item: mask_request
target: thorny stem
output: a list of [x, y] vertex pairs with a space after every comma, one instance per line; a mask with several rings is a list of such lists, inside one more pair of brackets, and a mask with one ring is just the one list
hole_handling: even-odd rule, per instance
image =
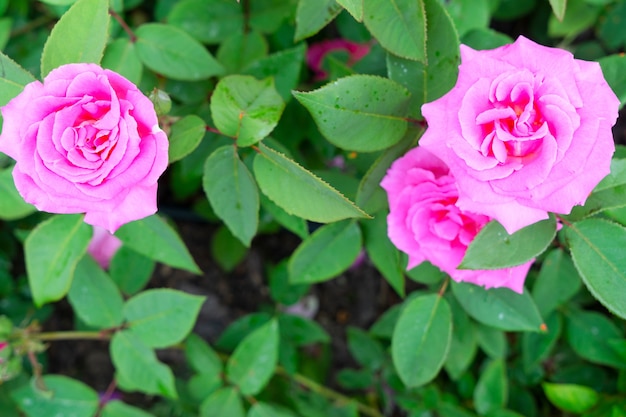
[[[290, 374], [281, 366], [276, 366], [276, 374], [292, 380], [309, 390], [332, 400], [343, 403], [355, 402], [358, 410], [364, 415], [371, 417], [385, 417], [379, 411], [363, 403], [324, 386], [298, 373]], [[31, 335], [35, 339], [41, 341], [80, 340], [110, 340], [112, 333], [120, 329], [114, 328], [101, 331], [72, 331], [50, 332], [41, 333]], [[39, 379], [41, 375], [41, 367], [36, 360], [34, 353], [29, 352], [29, 358], [32, 363], [36, 378]], [[220, 357], [225, 361], [229, 359], [229, 355], [220, 353]], [[182, 345], [178, 344], [171, 348], [182, 349]], [[252, 403], [256, 399], [247, 399]], [[113, 389], [116, 385], [112, 385]]]
[[131, 42], [134, 43], [137, 41], [137, 37], [133, 31], [130, 27], [119, 14], [112, 9], [109, 9], [109, 14], [119, 23], [123, 30], [127, 33], [129, 37]]

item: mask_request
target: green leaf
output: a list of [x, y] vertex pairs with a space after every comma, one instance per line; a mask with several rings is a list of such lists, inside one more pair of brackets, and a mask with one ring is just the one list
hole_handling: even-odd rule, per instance
[[511, 235], [507, 233], [503, 226], [496, 221], [489, 222], [478, 234], [470, 244], [458, 269], [488, 270], [502, 269], [524, 264], [533, 259], [544, 251], [553, 240], [556, 234], [556, 218], [552, 218], [538, 222], [519, 230]]
[[216, 215], [223, 220], [230, 230], [245, 246], [249, 247], [252, 239], [256, 233], [258, 225], [259, 199], [258, 189], [253, 178], [245, 164], [240, 160], [235, 146], [226, 145], [215, 150], [207, 159], [204, 166], [203, 183], [203, 188]]
[[293, 253], [289, 262], [289, 271], [290, 283], [295, 284], [311, 283], [325, 281], [338, 275], [352, 265], [360, 252], [362, 240], [360, 228], [353, 220], [347, 220], [326, 225], [321, 227], [309, 237], [303, 241]]
[[603, 74], [608, 84], [620, 100], [620, 108], [626, 104], [626, 56], [621, 54], [616, 54], [600, 58], [598, 61], [602, 69]]
[[330, 343], [331, 340], [329, 334], [319, 324], [312, 320], [303, 317], [290, 314], [282, 314], [278, 316], [280, 331], [281, 340], [282, 339], [289, 342], [299, 347], [317, 343]]
[[[490, 20], [490, 7], [492, 2], [488, 0], [453, 0], [445, 3], [445, 8], [453, 21], [459, 36], [461, 37], [471, 30], [487, 28]], [[428, 5], [427, 8], [427, 20], [428, 30], [432, 30], [433, 23], [428, 15]]]
[[97, 392], [81, 382], [62, 375], [45, 375], [40, 382], [46, 387], [45, 391], [37, 387], [35, 382], [24, 386], [11, 394], [21, 410], [29, 417], [57, 416], [86, 417], [94, 416], [98, 408], [99, 402]]
[[22, 92], [24, 86], [36, 80], [33, 76], [10, 58], [2, 53], [0, 51], [0, 106], [4, 106], [12, 99]]
[[248, 65], [241, 73], [252, 75], [258, 79], [264, 79], [268, 77], [273, 77], [275, 82], [275, 87], [285, 102], [289, 101], [292, 96], [291, 91], [297, 86], [304, 61], [306, 49], [305, 44], [301, 44], [293, 48], [282, 50], [255, 61]]
[[127, 390], [134, 390], [149, 394], [157, 394], [172, 398], [177, 398], [173, 374], [170, 368], [158, 361], [155, 354], [139, 337], [128, 331], [119, 331], [113, 335], [110, 345], [110, 355], [116, 370], [124, 382], [123, 388]]
[[138, 408], [129, 405], [122, 402], [118, 400], [112, 400], [114, 401], [107, 402], [102, 411], [101, 417], [154, 417], [153, 414], [148, 413]]
[[[0, 170], [0, 195], [3, 195], [0, 199], [0, 219], [5, 220], [14, 220], [22, 218], [36, 211], [36, 208], [30, 204], [26, 203], [16, 189], [12, 175], [11, 169]], [[1, 90], [1, 86], [2, 82], [0, 80], [0, 92]]]
[[237, 347], [229, 359], [226, 366], [226, 376], [229, 381], [237, 386], [243, 395], [256, 395], [263, 389], [273, 374], [278, 361], [279, 335], [278, 321], [274, 319], [247, 336]]
[[200, 405], [200, 417], [244, 417], [246, 416], [240, 395], [234, 387], [225, 387], [214, 392]]
[[626, 369], [626, 360], [620, 356], [608, 342], [613, 339], [618, 339], [622, 337], [620, 330], [606, 317], [599, 313], [594, 312], [576, 311], [571, 311], [566, 317], [566, 334], [568, 342], [574, 351], [583, 358], [591, 362], [610, 366], [624, 370]]
[[171, 130], [169, 136], [169, 163], [177, 161], [188, 155], [196, 149], [206, 132], [206, 123], [199, 117], [195, 115], [187, 115], [176, 122], [171, 126]]
[[49, 302], [57, 301], [66, 295], [70, 288], [76, 266], [86, 251], [92, 234], [91, 227], [84, 223], [82, 213], [72, 215], [57, 215], [39, 224], [28, 236], [24, 245], [26, 267], [30, 286], [35, 304], [39, 306]]
[[163, 348], [181, 342], [191, 331], [205, 298], [169, 289], [151, 289], [138, 294], [127, 301], [123, 309], [123, 315], [127, 322], [128, 329], [148, 346], [155, 348]]
[[375, 339], [367, 332], [355, 327], [348, 327], [347, 332], [347, 341], [349, 350], [352, 355], [361, 366], [374, 370], [379, 369], [383, 364], [386, 359], [386, 353], [381, 343]]
[[46, 77], [50, 71], [64, 64], [77, 63], [99, 63], [103, 55], [108, 36], [109, 17], [108, 10], [108, 0], [79, 0], [61, 17], [52, 30], [44, 47], [41, 59], [41, 76]]
[[391, 242], [387, 234], [387, 223], [385, 213], [380, 213], [371, 220], [367, 220], [362, 222], [365, 246], [368, 256], [386, 280], [401, 298], [405, 296], [405, 285], [404, 272], [406, 265], [406, 259]]
[[276, 204], [263, 194], [261, 194], [260, 197], [261, 207], [269, 213], [275, 221], [298, 236], [302, 239], [306, 239], [309, 235], [308, 225], [306, 221], [300, 217], [295, 216], [288, 213], [286, 211]]
[[245, 258], [248, 253], [248, 249], [239, 239], [235, 237], [227, 227], [220, 226], [211, 239], [211, 254], [222, 270], [230, 272], [236, 268]]
[[589, 28], [593, 26], [602, 10], [602, 7], [592, 4], [585, 0], [568, 0], [567, 8], [562, 19], [557, 19], [557, 16], [551, 15], [548, 22], [548, 35], [551, 37], [574, 37]]
[[235, 2], [220, 0], [183, 0], [177, 2], [172, 8], [167, 19], [168, 23], [185, 31], [199, 41], [209, 44], [215, 44], [220, 43], [225, 40], [234, 33], [242, 32], [244, 28], [244, 18], [241, 4]]
[[131, 295], [141, 290], [149, 281], [155, 268], [155, 262], [147, 257], [125, 246], [121, 246], [116, 252], [111, 260], [109, 267], [109, 273], [111, 278], [122, 292], [127, 295]]
[[217, 375], [221, 374], [223, 366], [221, 361], [218, 355], [209, 344], [196, 334], [191, 333], [185, 342], [185, 355], [189, 364], [197, 373], [206, 374], [213, 374]]
[[478, 322], [476, 327], [477, 331], [477, 341], [481, 349], [490, 357], [494, 359], [504, 359], [507, 355], [507, 341], [504, 332], [496, 329], [479, 323]]
[[360, 23], [363, 19], [363, 0], [337, 0], [337, 2], [343, 7]]
[[107, 45], [101, 64], [103, 68], [108, 68], [122, 75], [136, 85], [139, 85], [142, 77], [143, 65], [137, 54], [135, 44], [128, 39], [124, 38], [118, 38]]
[[475, 389], [473, 397], [474, 401], [474, 406], [477, 412], [482, 415], [486, 414], [494, 410], [505, 407], [508, 399], [508, 381], [506, 375], [506, 366], [504, 360], [500, 359], [491, 361], [481, 373]]
[[366, 26], [384, 48], [398, 56], [422, 62], [426, 62], [426, 16], [423, 0], [364, 1], [363, 1], [363, 19]]
[[135, 44], [138, 55], [144, 65], [154, 71], [174, 80], [195, 81], [204, 79], [223, 74], [224, 69], [201, 44], [182, 30], [170, 25], [155, 23], [148, 23], [140, 26], [136, 31], [137, 40]]
[[337, 16], [342, 9], [340, 5], [334, 0], [299, 0], [296, 15], [296, 29], [294, 39], [296, 43], [317, 33]]
[[393, 362], [400, 378], [407, 387], [417, 387], [430, 381], [437, 375], [443, 364], [449, 349], [452, 333], [452, 318], [450, 308], [446, 300], [436, 294], [430, 294], [413, 298], [403, 309], [393, 333], [391, 348]]
[[560, 337], [563, 328], [561, 317], [556, 311], [546, 317], [547, 332], [543, 333], [528, 332], [523, 334], [522, 339], [522, 357], [524, 368], [528, 373], [535, 367], [548, 357]]
[[322, 223], [326, 223], [354, 217], [367, 217], [369, 216], [342, 195], [338, 191], [292, 160], [260, 143], [260, 152], [255, 156], [253, 168], [257, 182], [262, 192], [275, 203], [289, 213], [305, 219]]
[[293, 20], [297, 4], [297, 0], [256, 0], [250, 3], [250, 11], [249, 22], [251, 27], [263, 33], [273, 33], [277, 32], [283, 22], [287, 19]]
[[455, 299], [451, 297], [449, 300], [452, 314], [452, 325], [453, 331], [449, 351], [444, 364], [445, 369], [451, 379], [456, 380], [462, 377], [472, 363], [477, 351], [478, 346], [475, 326], [466, 313]]
[[532, 295], [542, 317], [547, 317], [550, 312], [562, 305], [576, 294], [582, 286], [582, 281], [570, 257], [562, 249], [558, 248], [549, 252], [542, 262], [540, 271], [535, 281], [532, 291]]
[[287, 305], [292, 305], [296, 303], [309, 291], [310, 285], [308, 284], [294, 285], [289, 282], [288, 263], [288, 259], [284, 259], [274, 267], [270, 269], [268, 273], [269, 277], [269, 283], [270, 295], [275, 302]]
[[550, 5], [555, 16], [559, 21], [563, 21], [565, 14], [567, 4], [567, 0], [549, 0]]
[[282, 407], [277, 406], [262, 402], [256, 402], [250, 409], [246, 417], [296, 417], [296, 415], [292, 412]]
[[123, 321], [122, 310], [124, 301], [116, 285], [91, 257], [85, 255], [77, 264], [72, 284], [68, 294], [68, 299], [78, 317], [86, 324], [98, 328], [105, 328], [119, 326]]
[[[387, 69], [389, 78], [399, 83], [409, 90], [412, 94], [410, 103], [409, 116], [416, 118], [421, 118], [421, 107], [424, 103], [433, 101], [449, 91], [456, 82], [460, 59], [459, 40], [457, 32], [453, 23], [440, 1], [434, 0], [424, 0], [427, 24], [426, 63], [403, 58], [392, 54], [387, 55]], [[470, 7], [476, 9], [475, 0]]]
[[507, 288], [494, 288], [487, 290], [482, 287], [466, 283], [459, 283], [452, 281], [451, 284], [454, 295], [469, 315], [478, 321], [501, 330], [512, 331], [540, 331], [543, 321], [532, 298], [526, 290], [521, 295]]
[[608, 221], [599, 219], [588, 219], [567, 226], [565, 230], [566, 237], [570, 246], [573, 261], [589, 291], [606, 307], [612, 312], [622, 318], [626, 319], [626, 305], [623, 300], [626, 293], [626, 257], [624, 257], [623, 249], [626, 244], [626, 228]]
[[216, 347], [221, 350], [229, 352], [233, 351], [242, 340], [249, 334], [263, 326], [271, 320], [272, 316], [264, 312], [259, 312], [246, 315], [236, 320], [228, 326], [224, 332], [220, 336], [216, 343]]
[[115, 234], [125, 245], [139, 253], [159, 262], [194, 273], [201, 274], [200, 270], [191, 256], [188, 250], [176, 232], [164, 221], [157, 215], [153, 215], [140, 220], [125, 224], [117, 230]]
[[386, 78], [367, 75], [354, 75], [340, 79], [311, 92], [294, 92], [295, 98], [310, 112], [320, 131], [330, 142], [343, 149], [361, 152], [371, 152], [387, 148], [401, 140], [407, 129], [407, 122], [405, 118], [410, 95], [408, 91], [400, 85]]
[[[221, 43], [215, 57], [224, 66], [228, 74], [240, 73], [242, 69], [254, 62], [267, 56], [269, 46], [263, 35], [253, 30], [246, 33], [233, 33]], [[257, 77], [261, 79], [267, 77]]]
[[252, 145], [269, 135], [278, 123], [285, 105], [283, 100], [274, 87], [274, 81], [270, 78], [260, 81], [251, 76], [239, 75], [230, 75], [220, 80], [211, 96], [211, 111], [214, 123], [223, 134], [237, 138], [237, 145], [243, 147]]
[[591, 388], [585, 386], [573, 384], [560, 384], [544, 382], [542, 387], [549, 401], [558, 408], [564, 411], [578, 414], [583, 413], [597, 404], [600, 399], [599, 395]]

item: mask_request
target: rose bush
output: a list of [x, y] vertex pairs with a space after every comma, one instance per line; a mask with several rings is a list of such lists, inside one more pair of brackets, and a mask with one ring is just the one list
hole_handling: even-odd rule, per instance
[[1, 109], [4, 123], [0, 141], [0, 151], [17, 160], [13, 173], [16, 187], [24, 199], [40, 210], [55, 213], [86, 213], [84, 222], [102, 227], [112, 232], [125, 223], [156, 213], [157, 180], [168, 164], [168, 141], [164, 132], [160, 129], [152, 103], [135, 85], [118, 74], [95, 64], [67, 64], [50, 72], [43, 82], [36, 81], [26, 86], [22, 92]]
[[486, 51], [477, 51], [462, 45], [458, 80], [453, 89], [441, 98], [421, 107], [429, 127], [419, 143], [444, 161], [458, 182], [459, 196], [457, 204], [462, 210], [485, 214], [498, 220], [509, 233], [548, 217], [547, 212], [568, 214], [574, 205], [583, 204], [594, 187], [609, 173], [614, 144], [611, 129], [617, 118], [619, 101], [605, 80], [598, 63], [574, 59], [572, 54], [564, 50], [542, 46], [521, 36], [512, 44]]
[[456, 204], [459, 196], [455, 179], [450, 173], [444, 162], [423, 148], [416, 147], [394, 162], [380, 184], [387, 192], [390, 212], [387, 219], [389, 238], [399, 249], [408, 254], [409, 258], [407, 268], [411, 269], [426, 260], [451, 276], [455, 281], [472, 283], [487, 287], [507, 287], [519, 293], [523, 292], [524, 280], [532, 262], [511, 268], [498, 270], [465, 270], [457, 269], [463, 258], [468, 246], [483, 226], [489, 222], [489, 217], [460, 209]]

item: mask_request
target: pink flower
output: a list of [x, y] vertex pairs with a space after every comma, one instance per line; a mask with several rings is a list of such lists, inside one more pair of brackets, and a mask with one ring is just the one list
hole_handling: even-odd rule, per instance
[[548, 217], [548, 212], [568, 214], [575, 205], [582, 204], [599, 181], [609, 173], [614, 146], [611, 129], [617, 118], [619, 101], [606, 82], [598, 64], [575, 59], [568, 51], [542, 46], [520, 36], [515, 43], [487, 51], [476, 51], [466, 46], [461, 46], [462, 61], [456, 86], [442, 98], [421, 107], [429, 127], [419, 143], [444, 161], [458, 182], [459, 196], [457, 204], [462, 210], [485, 214], [498, 220], [509, 233]]
[[371, 47], [367, 44], [361, 44], [342, 39], [333, 39], [315, 43], [310, 45], [307, 51], [307, 65], [314, 71], [316, 80], [321, 80], [327, 78], [328, 74], [323, 70], [322, 65], [323, 61], [327, 54], [339, 50], [344, 50], [348, 52], [349, 56], [348, 65], [352, 65], [369, 53]]
[[84, 222], [105, 228], [112, 232], [125, 223], [156, 213], [157, 180], [168, 164], [168, 141], [164, 132], [160, 129], [152, 103], [136, 86], [118, 74], [95, 65], [85, 63], [64, 65], [50, 72], [43, 83], [36, 81], [27, 85], [21, 93], [2, 108], [4, 124], [0, 140], [0, 150], [17, 161], [13, 173], [15, 184], [22, 197], [40, 210], [55, 213], [86, 213]]
[[423, 148], [419, 147], [411, 150], [405, 155], [394, 162], [380, 184], [387, 192], [390, 212], [387, 218], [389, 237], [396, 247], [407, 254], [409, 258], [407, 268], [411, 269], [424, 261], [428, 261], [450, 275], [455, 281], [472, 283], [487, 287], [507, 287], [519, 293], [523, 292], [523, 284], [532, 261], [520, 266], [498, 270], [461, 270], [457, 269], [463, 258], [468, 246], [483, 226], [490, 221], [489, 217], [462, 210], [457, 206], [458, 194], [455, 178], [451, 175], [445, 163]]
[[94, 226], [92, 238], [88, 247], [88, 252], [98, 263], [103, 269], [108, 269], [111, 259], [122, 245], [122, 242], [114, 235], [107, 230], [98, 226]]

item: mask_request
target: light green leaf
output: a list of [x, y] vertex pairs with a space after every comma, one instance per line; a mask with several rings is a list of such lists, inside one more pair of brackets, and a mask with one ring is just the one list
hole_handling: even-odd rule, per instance
[[226, 366], [226, 376], [229, 381], [237, 386], [243, 395], [256, 395], [262, 390], [269, 380], [273, 373], [278, 361], [279, 337], [279, 330], [278, 321], [273, 319], [247, 336], [237, 347], [229, 359]]
[[269, 78], [259, 82], [254, 77], [241, 75], [232, 75], [224, 78], [218, 83], [211, 97], [211, 111], [214, 123], [223, 134], [237, 138], [237, 145], [243, 147], [252, 145], [269, 135], [278, 123], [285, 105], [281, 97], [275, 89], [273, 80]]
[[162, 348], [181, 342], [191, 331], [205, 298], [170, 289], [152, 289], [144, 291], [128, 300], [123, 309], [123, 315], [126, 320], [129, 331], [136, 336], [149, 347]]
[[503, 359], [498, 359], [490, 362], [481, 373], [473, 395], [475, 409], [479, 414], [484, 415], [492, 411], [505, 407], [508, 399], [508, 382], [506, 374], [506, 365]]
[[[16, 189], [12, 175], [12, 169], [4, 169], [0, 171], [0, 194], [3, 198], [0, 198], [0, 219], [5, 220], [14, 220], [22, 218], [36, 211], [36, 208], [30, 204], [26, 203]], [[2, 82], [0, 79], [0, 92]]]
[[192, 81], [200, 80], [223, 74], [224, 69], [207, 50], [197, 41], [185, 32], [173, 26], [159, 23], [148, 23], [140, 26], [135, 32], [138, 39], [135, 44], [138, 55], [145, 66], [158, 73], [175, 80]]
[[363, 19], [363, 0], [337, 0], [337, 2], [343, 7], [360, 23]]
[[221, 225], [211, 238], [211, 242], [210, 247], [213, 258], [218, 264], [220, 268], [227, 272], [230, 272], [236, 268], [245, 258], [248, 253], [248, 249], [238, 238], [234, 236], [228, 228]]
[[78, 417], [93, 417], [97, 411], [99, 402], [98, 395], [94, 390], [81, 382], [62, 375], [44, 375], [40, 384], [46, 387], [47, 391], [36, 388], [35, 383], [25, 385], [11, 394], [21, 410], [29, 417], [57, 416]]
[[133, 407], [118, 400], [112, 400], [114, 401], [107, 402], [102, 411], [101, 417], [154, 417], [153, 415], [135, 407]]
[[29, 234], [24, 246], [26, 267], [30, 286], [34, 301], [37, 306], [60, 299], [66, 295], [70, 288], [76, 266], [86, 251], [92, 234], [91, 228], [83, 222], [83, 214], [76, 214], [72, 215], [57, 215], [41, 223]]
[[[453, 0], [445, 3], [445, 8], [454, 22], [456, 29], [461, 37], [471, 30], [487, 28], [490, 20], [490, 7], [492, 2], [489, 0]], [[432, 30], [432, 23], [427, 11], [427, 20], [428, 30]]]
[[384, 48], [398, 56], [422, 62], [426, 62], [426, 14], [424, 8], [424, 2], [420, 0], [391, 0], [387, 1], [363, 1], [363, 13], [365, 25]]
[[405, 118], [410, 95], [408, 91], [400, 85], [386, 78], [367, 75], [354, 75], [340, 79], [311, 92], [294, 92], [295, 98], [307, 108], [322, 133], [330, 142], [343, 149], [361, 152], [370, 152], [387, 148], [400, 141], [406, 132], [408, 123]]
[[296, 30], [294, 38], [295, 42], [305, 39], [317, 33], [337, 16], [342, 9], [336, 0], [299, 0], [296, 15]]
[[125, 246], [121, 246], [116, 252], [111, 260], [109, 267], [109, 274], [111, 278], [125, 295], [131, 295], [141, 290], [149, 281], [155, 268], [155, 262], [151, 259]]
[[439, 372], [443, 364], [449, 349], [452, 333], [452, 318], [450, 308], [446, 300], [436, 294], [431, 294], [416, 297], [406, 304], [394, 329], [391, 346], [392, 360], [400, 378], [407, 387], [416, 387], [431, 381]]
[[294, 413], [282, 407], [277, 406], [262, 402], [256, 402], [250, 409], [248, 413], [247, 417], [297, 417]]
[[169, 152], [169, 160], [170, 164], [184, 158], [196, 149], [200, 143], [206, 132], [206, 122], [194, 114], [189, 114], [173, 124], [169, 136], [170, 143]]
[[139, 253], [159, 262], [195, 273], [202, 273], [199, 269], [185, 245], [175, 231], [157, 215], [153, 215], [124, 225], [117, 230], [115, 234], [125, 245]]
[[203, 188], [216, 215], [223, 220], [230, 230], [245, 246], [249, 247], [252, 239], [256, 233], [258, 225], [259, 199], [258, 190], [253, 177], [245, 165], [239, 158], [236, 147], [231, 145], [226, 145], [215, 150], [207, 159], [204, 166], [203, 183]]
[[293, 284], [301, 284], [318, 282], [327, 280], [336, 276], [351, 266], [360, 252], [362, 240], [360, 228], [354, 221], [350, 220], [324, 225], [302, 242], [292, 255], [289, 262], [289, 281]]
[[119, 326], [123, 321], [122, 310], [124, 301], [120, 292], [115, 284], [90, 256], [84, 256], [77, 264], [72, 284], [68, 294], [68, 299], [78, 317], [85, 323], [96, 328], [105, 328]]
[[626, 294], [626, 258], [622, 249], [626, 246], [626, 227], [601, 219], [589, 219], [568, 225], [565, 230], [566, 237], [569, 243], [573, 260], [576, 267], [589, 291], [606, 307], [615, 314], [626, 319], [626, 303], [624, 303], [624, 294]]
[[602, 57], [598, 61], [602, 69], [603, 74], [608, 84], [620, 100], [620, 108], [626, 104], [626, 55], [618, 54]]
[[116, 370], [124, 382], [123, 389], [139, 391], [148, 394], [157, 394], [172, 398], [177, 398], [173, 374], [170, 368], [158, 361], [155, 354], [139, 337], [128, 331], [119, 331], [113, 335], [110, 345], [110, 355]]
[[387, 232], [386, 212], [381, 212], [373, 219], [362, 222], [364, 237], [365, 248], [370, 259], [386, 280], [397, 293], [403, 298], [405, 294], [405, 284], [404, 271], [406, 267], [406, 259], [398, 250], [389, 239]]
[[24, 86], [36, 80], [33, 76], [10, 58], [1, 52], [0, 53], [0, 106], [4, 106], [12, 99], [22, 92]]
[[120, 74], [136, 85], [139, 85], [142, 77], [143, 65], [137, 54], [135, 44], [128, 39], [124, 38], [119, 38], [107, 45], [102, 61], [102, 67], [112, 70]]
[[220, 375], [223, 367], [221, 360], [218, 355], [209, 344], [200, 337], [194, 333], [191, 333], [185, 342], [185, 355], [190, 366], [198, 373]]
[[555, 16], [559, 21], [563, 21], [565, 14], [567, 4], [567, 0], [549, 0], [552, 10]]
[[330, 336], [321, 325], [314, 321], [300, 316], [289, 314], [280, 314], [278, 318], [279, 323], [281, 340], [287, 341], [298, 347], [309, 345], [315, 343], [330, 343]]
[[288, 213], [263, 194], [261, 194], [260, 197], [261, 207], [269, 213], [275, 221], [298, 236], [302, 239], [305, 239], [309, 234], [307, 222], [300, 217], [295, 216]]
[[548, 23], [548, 36], [553, 37], [574, 37], [587, 29], [591, 28], [597, 20], [598, 16], [602, 11], [602, 7], [596, 5], [590, 4], [591, 2], [584, 0], [569, 0], [564, 15], [562, 19], [557, 19], [557, 15], [550, 15]]
[[[233, 33], [221, 43], [215, 57], [224, 66], [229, 74], [235, 74], [240, 73], [243, 68], [258, 60], [266, 57], [269, 49], [268, 43], [264, 37], [259, 33], [253, 30], [246, 33]], [[261, 79], [266, 78], [266, 76], [262, 77], [256, 77]]]
[[507, 288], [492, 288], [487, 290], [482, 287], [467, 283], [458, 283], [452, 280], [451, 284], [453, 292], [456, 298], [470, 316], [483, 323], [501, 330], [514, 331], [540, 331], [543, 323], [542, 319], [533, 300], [525, 289], [524, 294], [519, 294]]
[[524, 264], [543, 252], [553, 240], [556, 234], [556, 218], [552, 218], [538, 222], [519, 230], [512, 235], [508, 234], [502, 225], [496, 221], [489, 222], [471, 242], [458, 269], [491, 270], [507, 268]]
[[573, 384], [560, 384], [544, 382], [542, 387], [549, 401], [558, 408], [564, 411], [578, 414], [583, 413], [591, 408], [599, 402], [600, 396], [591, 388], [585, 386]]
[[200, 417], [244, 417], [246, 416], [240, 395], [234, 387], [225, 387], [214, 392], [201, 404], [199, 413]]
[[342, 195], [335, 189], [284, 155], [260, 144], [260, 152], [255, 156], [253, 168], [257, 182], [262, 192], [275, 203], [289, 213], [305, 219], [322, 223], [326, 223], [353, 217], [367, 217], [369, 216]]
[[183, 0], [176, 2], [172, 8], [167, 19], [168, 23], [181, 29], [188, 33], [199, 41], [209, 44], [215, 44], [220, 43], [226, 39], [234, 33], [244, 32], [244, 19], [242, 6], [235, 1], [221, 0]]
[[108, 0], [79, 0], [61, 17], [52, 30], [44, 47], [41, 59], [41, 76], [46, 77], [50, 71], [64, 64], [77, 63], [100, 63], [108, 37], [109, 16], [108, 11]]

